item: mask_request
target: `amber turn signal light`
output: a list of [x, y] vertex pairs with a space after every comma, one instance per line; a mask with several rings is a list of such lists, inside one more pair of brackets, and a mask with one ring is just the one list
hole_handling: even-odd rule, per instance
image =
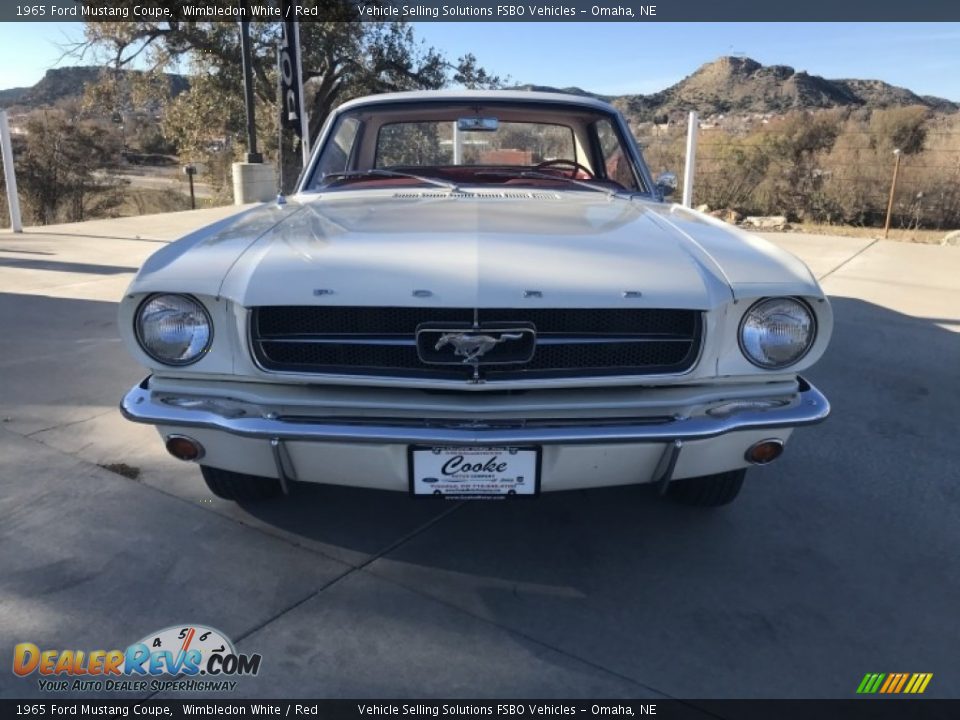
[[784, 447], [783, 441], [779, 439], [767, 439], [756, 443], [749, 448], [745, 454], [746, 460], [753, 464], [762, 465], [768, 464], [776, 459], [782, 454]]
[[204, 453], [204, 449], [202, 445], [194, 439], [180, 435], [169, 435], [166, 440], [166, 448], [171, 455], [178, 459], [185, 461], [196, 461], [203, 457]]

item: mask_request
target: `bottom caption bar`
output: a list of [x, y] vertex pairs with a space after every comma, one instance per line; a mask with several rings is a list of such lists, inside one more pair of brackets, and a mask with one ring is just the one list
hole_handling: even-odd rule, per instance
[[492, 717], [517, 719], [559, 717], [651, 717], [685, 720], [729, 719], [737, 720], [833, 718], [875, 720], [910, 718], [919, 720], [960, 717], [960, 700], [911, 700], [874, 697], [866, 699], [844, 700], [688, 700], [670, 699], [651, 701], [597, 700], [502, 701], [432, 700], [423, 701], [315, 700], [192, 700], [134, 701], [89, 699], [44, 701], [0, 700], [0, 716], [43, 719], [63, 717], [148, 717], [171, 718], [204, 717], [265, 717], [320, 718], [327, 720], [360, 720], [389, 717], [426, 718], [481, 718]]

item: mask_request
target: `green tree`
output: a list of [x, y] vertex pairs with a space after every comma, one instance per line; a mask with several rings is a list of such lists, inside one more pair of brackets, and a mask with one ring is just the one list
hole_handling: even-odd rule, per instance
[[878, 150], [889, 152], [896, 148], [901, 150], [905, 155], [915, 155], [923, 150], [927, 135], [926, 122], [930, 115], [929, 109], [921, 106], [892, 108], [874, 111], [871, 117], [870, 125], [878, 144]]
[[102, 123], [85, 117], [76, 104], [55, 108], [38, 110], [29, 117], [25, 125], [26, 137], [16, 156], [18, 190], [25, 205], [25, 214], [39, 225], [60, 221], [75, 222], [92, 215], [96, 216], [121, 202], [115, 191], [116, 183], [97, 171], [118, 162], [120, 149], [119, 137]]
[[[237, 22], [86, 22], [84, 40], [69, 49], [77, 57], [92, 52], [115, 69], [145, 63], [154, 70], [168, 69], [186, 61], [194, 83], [165, 113], [165, 132], [170, 140], [198, 155], [209, 156], [210, 138], [225, 137], [228, 148], [245, 142], [240, 43]], [[330, 21], [301, 23], [302, 62], [311, 137], [315, 137], [332, 109], [349, 98], [371, 93], [416, 89], [433, 89], [454, 82], [470, 87], [496, 87], [501, 81], [478, 66], [475, 56], [467, 54], [452, 62], [436, 50], [416, 41], [411, 26], [401, 22], [353, 22], [349, 9], [325, 12]], [[275, 152], [278, 144], [277, 49], [280, 38], [280, 23], [250, 23], [254, 88], [257, 101], [258, 138], [267, 154]], [[285, 186], [299, 170], [300, 155], [292, 146], [292, 139], [283, 137]]]

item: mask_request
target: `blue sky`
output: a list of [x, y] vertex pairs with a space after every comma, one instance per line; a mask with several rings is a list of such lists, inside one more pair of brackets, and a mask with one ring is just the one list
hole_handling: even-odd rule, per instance
[[[667, 87], [718, 56], [742, 53], [765, 64], [785, 64], [823, 77], [877, 79], [960, 102], [960, 23], [908, 23], [904, 24], [830, 23], [771, 24], [767, 23], [461, 23], [413, 23], [418, 37], [453, 57], [472, 51], [486, 68], [519, 82], [559, 86], [576, 85], [595, 92], [610, 94], [653, 92]], [[82, 37], [82, 23], [46, 23], [0, 23], [0, 88], [33, 84], [58, 60], [63, 39]]]

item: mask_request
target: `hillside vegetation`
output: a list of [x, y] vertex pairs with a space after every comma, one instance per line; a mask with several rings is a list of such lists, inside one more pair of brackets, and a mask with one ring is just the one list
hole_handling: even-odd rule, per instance
[[[924, 96], [875, 80], [829, 80], [782, 66], [764, 66], [748, 58], [724, 57], [703, 66], [678, 83], [656, 94], [603, 97], [624, 111], [654, 173], [682, 170], [687, 111], [697, 110], [701, 118], [694, 190], [695, 205], [705, 204], [730, 221], [742, 215], [784, 215], [792, 222], [839, 224], [872, 227], [883, 224], [896, 148], [902, 159], [894, 206], [893, 227], [932, 230], [960, 228], [960, 111], [954, 101]], [[17, 123], [26, 132], [17, 138], [18, 172], [26, 218], [38, 224], [136, 212], [144, 197], [129, 201], [133, 190], [118, 178], [127, 164], [152, 158], [171, 163], [202, 163], [202, 182], [208, 184], [221, 201], [228, 203], [230, 163], [244, 154], [243, 111], [235, 76], [195, 73], [192, 82], [180, 75], [83, 67], [52, 69], [36, 86], [0, 91], [0, 106], [11, 104], [20, 111]], [[276, 114], [267, 96], [257, 98], [262, 151], [273, 161], [277, 148]], [[364, 74], [350, 94], [382, 90]], [[284, 155], [286, 162], [300, 158], [288, 145]], [[430, 80], [436, 87], [452, 79], [438, 76]], [[592, 95], [580, 88], [565, 88], [563, 92]], [[265, 67], [265, 87], [276, 80]], [[376, 66], [364, 71], [382, 79]], [[498, 81], [479, 73], [490, 86]], [[526, 89], [554, 90], [527, 84]], [[409, 80], [396, 80], [402, 89]]]
[[[656, 94], [602, 97], [623, 111], [642, 146], [651, 171], [680, 173], [684, 164], [687, 113], [695, 109], [700, 117], [693, 204], [706, 205], [728, 220], [745, 215], [784, 215], [792, 222], [809, 222], [870, 227], [884, 224], [896, 149], [901, 150], [902, 159], [893, 209], [893, 226], [912, 230], [960, 228], [960, 104], [945, 99], [926, 96], [876, 80], [829, 80], [780, 65], [766, 66], [748, 58], [722, 57], [703, 66], [678, 83]], [[562, 92], [593, 95], [579, 88], [565, 88]], [[531, 89], [552, 90], [543, 86], [523, 86]]]
[[[960, 113], [935, 113], [925, 106], [907, 106], [869, 111], [840, 109], [812, 112], [796, 111], [737, 129], [717, 127], [699, 130], [694, 185], [694, 204], [727, 211], [720, 215], [728, 219], [736, 215], [784, 215], [792, 222], [811, 222], [875, 227], [884, 223], [897, 149], [901, 157], [893, 209], [893, 227], [916, 229], [950, 229], [960, 227]], [[685, 150], [685, 128], [679, 124], [664, 128], [647, 124], [638, 134], [653, 173], [682, 170]]]

